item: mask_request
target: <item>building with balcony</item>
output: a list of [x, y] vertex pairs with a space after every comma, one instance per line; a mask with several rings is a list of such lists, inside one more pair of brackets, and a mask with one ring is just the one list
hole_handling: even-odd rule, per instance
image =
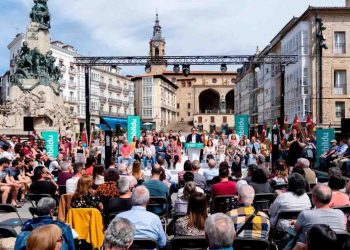
[[171, 123], [176, 120], [176, 91], [178, 87], [172, 82], [162, 75], [144, 75], [132, 77], [132, 81], [136, 84], [134, 85], [143, 86], [135, 89], [135, 93], [136, 115], [139, 115], [143, 124], [153, 124], [149, 126], [154, 129], [159, 130], [163, 129]]
[[[248, 113], [253, 116], [250, 123], [262, 125], [264, 121], [271, 126], [275, 118], [280, 116], [281, 105], [284, 105], [285, 113], [290, 124], [297, 113], [302, 121], [310, 114], [319, 127], [327, 127], [340, 128], [341, 118], [350, 118], [350, 107], [348, 101], [350, 97], [350, 87], [348, 83], [350, 68], [350, 43], [346, 42], [350, 40], [350, 3], [346, 0], [346, 7], [310, 7], [299, 17], [292, 18], [273, 39], [267, 47], [258, 54], [261, 56], [269, 54], [274, 55], [298, 55], [298, 63], [285, 66], [284, 83], [284, 103], [281, 103], [281, 67], [277, 65], [259, 65], [259, 71], [239, 69], [236, 88], [239, 93], [242, 88], [249, 88], [250, 84], [255, 82], [258, 89], [254, 89], [261, 94], [252, 95], [253, 102], [252, 111], [248, 112], [240, 108], [235, 108], [238, 114]], [[328, 49], [323, 49], [322, 58], [319, 58], [319, 49], [317, 43], [317, 25], [316, 18], [321, 18], [324, 28], [323, 35]], [[240, 94], [236, 93], [236, 104], [242, 103], [244, 98], [238, 99]], [[322, 88], [320, 84], [320, 60], [322, 64]], [[258, 118], [254, 119], [255, 111]], [[322, 112], [319, 111], [322, 104]], [[247, 82], [248, 78], [253, 80]]]

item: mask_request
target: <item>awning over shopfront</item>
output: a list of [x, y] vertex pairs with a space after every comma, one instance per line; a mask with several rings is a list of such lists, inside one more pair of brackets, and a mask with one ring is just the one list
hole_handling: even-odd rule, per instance
[[116, 129], [116, 126], [117, 124], [120, 125], [121, 128], [127, 128], [127, 119], [125, 118], [120, 118], [108, 117], [104, 116], [100, 118], [100, 120], [101, 124], [99, 125], [104, 125], [109, 127], [109, 129]]
[[95, 124], [95, 126], [97, 126], [100, 130], [105, 131], [110, 130], [109, 126], [105, 124]]

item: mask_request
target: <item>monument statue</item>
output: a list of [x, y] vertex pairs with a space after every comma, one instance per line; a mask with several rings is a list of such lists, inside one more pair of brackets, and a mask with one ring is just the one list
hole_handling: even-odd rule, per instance
[[39, 28], [44, 29], [49, 29], [50, 27], [50, 15], [47, 4], [47, 0], [34, 0], [35, 5], [32, 8], [30, 15], [30, 17], [33, 23], [34, 22], [38, 23], [42, 26]]

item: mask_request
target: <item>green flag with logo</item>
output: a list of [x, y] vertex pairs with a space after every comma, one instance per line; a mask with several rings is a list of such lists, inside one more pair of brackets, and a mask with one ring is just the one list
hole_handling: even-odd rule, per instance
[[48, 155], [51, 157], [56, 159], [58, 154], [58, 150], [59, 136], [57, 131], [43, 131], [42, 134], [42, 139], [45, 140], [45, 147]]
[[235, 115], [235, 125], [236, 133], [242, 138], [243, 135], [247, 135], [245, 136], [249, 137], [249, 116], [247, 115]]
[[335, 130], [333, 129], [319, 129], [319, 127], [316, 131], [316, 139], [317, 157], [317, 162], [319, 159], [320, 155], [326, 152], [331, 148], [331, 143], [329, 142], [335, 138]]
[[138, 140], [140, 137], [140, 117], [138, 116], [128, 116], [127, 125], [127, 136], [128, 142], [129, 144], [132, 140], [134, 136], [136, 136]]

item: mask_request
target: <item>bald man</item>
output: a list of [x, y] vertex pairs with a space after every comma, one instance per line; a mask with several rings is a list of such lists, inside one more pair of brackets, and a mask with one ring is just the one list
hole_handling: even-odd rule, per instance
[[216, 167], [216, 161], [214, 159], [210, 159], [208, 162], [208, 166], [209, 168], [204, 170], [204, 172], [203, 173], [206, 180], [206, 181], [211, 180], [214, 178], [212, 177], [218, 176], [219, 173], [217, 168]]
[[[239, 208], [231, 210], [227, 213], [231, 218], [235, 226], [235, 230], [238, 231], [254, 213], [255, 209], [252, 205], [254, 200], [255, 194], [253, 187], [247, 184], [243, 184], [237, 190], [238, 196], [238, 200]], [[265, 213], [258, 211], [253, 219], [237, 237], [253, 238], [258, 239], [267, 240], [268, 238], [270, 227], [270, 222], [268, 217]]]
[[334, 209], [330, 208], [329, 204], [331, 200], [332, 196], [332, 191], [327, 185], [323, 184], [317, 184], [312, 191], [312, 201], [316, 208], [311, 210], [304, 210], [300, 213], [298, 217], [294, 228], [297, 234], [299, 234], [298, 242], [305, 243], [305, 233], [315, 224], [325, 224], [329, 226], [332, 230], [336, 231], [342, 231], [346, 230], [346, 220], [343, 212], [338, 209]]

